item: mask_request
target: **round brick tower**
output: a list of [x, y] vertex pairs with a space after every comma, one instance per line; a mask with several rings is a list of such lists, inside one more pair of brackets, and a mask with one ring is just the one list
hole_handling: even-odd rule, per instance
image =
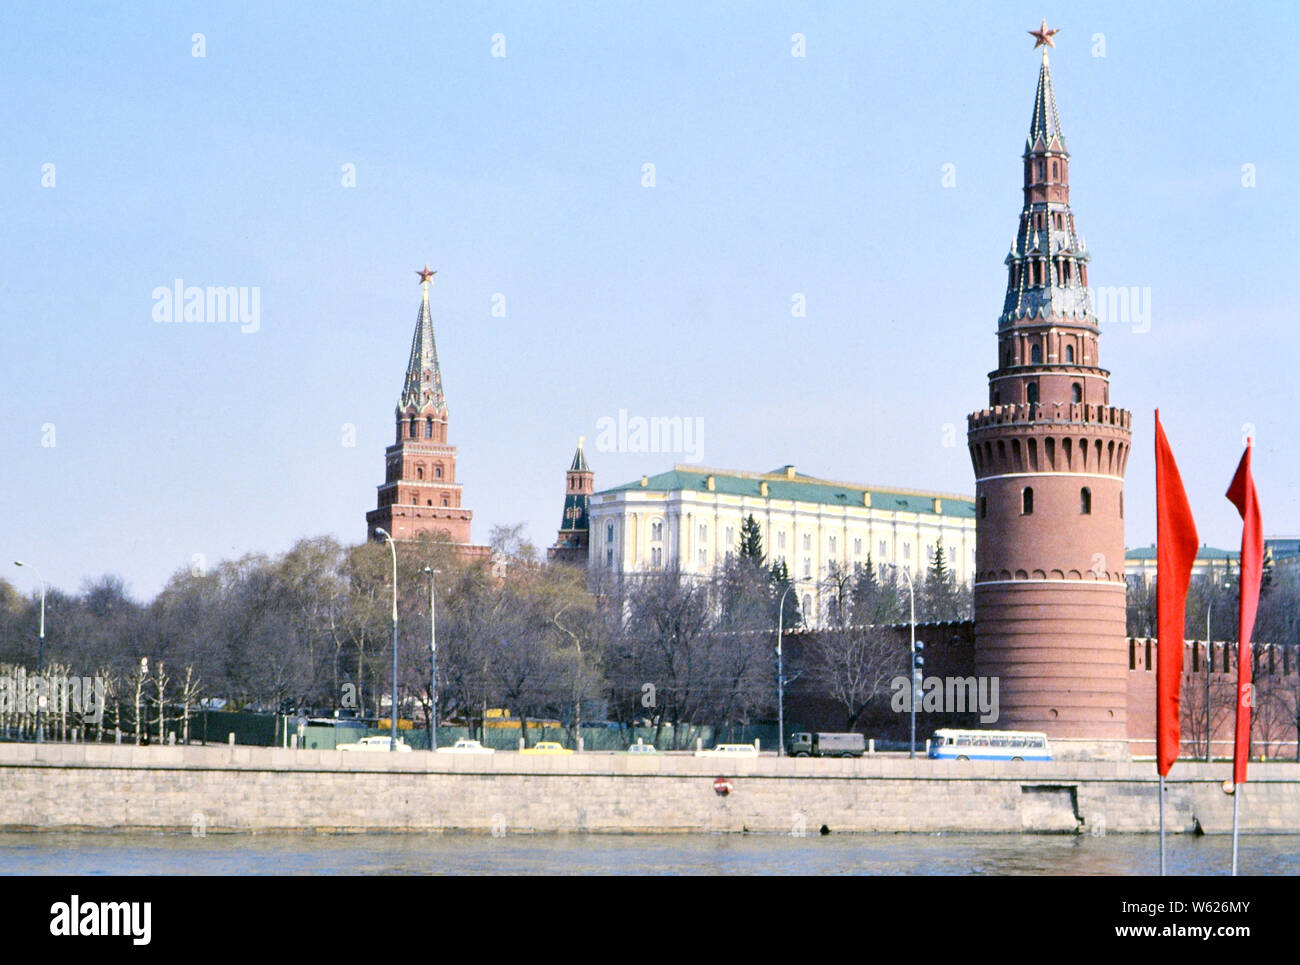
[[989, 376], [989, 407], [968, 416], [968, 443], [976, 478], [977, 554], [974, 592], [976, 673], [1000, 678], [1000, 728], [1046, 731], [1051, 737], [1097, 742], [1060, 747], [1095, 756], [1125, 756], [1128, 661], [1126, 648], [1123, 513], [1123, 478], [1131, 441], [1129, 412], [1110, 405], [1108, 371], [1100, 367], [1098, 326], [1087, 285], [1088, 253], [1069, 206], [1069, 158], [1059, 122], [1045, 46], [1024, 158], [1024, 196], [1017, 234], [1007, 258], [1008, 287], [997, 330], [998, 366]]

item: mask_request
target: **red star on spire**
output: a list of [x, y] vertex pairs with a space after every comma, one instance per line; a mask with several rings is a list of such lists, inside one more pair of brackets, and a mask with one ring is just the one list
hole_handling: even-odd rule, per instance
[[1034, 49], [1046, 45], [1054, 48], [1055, 44], [1052, 38], [1055, 34], [1059, 33], [1059, 29], [1048, 29], [1044, 18], [1041, 23], [1039, 30], [1026, 31], [1036, 38]]
[[418, 270], [415, 272], [419, 275], [422, 284], [428, 284], [432, 276], [436, 274], [436, 271], [430, 270], [426, 262], [426, 264], [422, 270]]

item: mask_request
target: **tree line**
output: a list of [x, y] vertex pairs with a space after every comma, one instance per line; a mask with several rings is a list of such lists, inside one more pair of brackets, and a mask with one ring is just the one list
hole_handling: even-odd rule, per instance
[[[397, 653], [400, 714], [428, 721], [431, 704], [431, 623], [436, 632], [438, 720], [473, 723], [502, 707], [524, 722], [557, 719], [573, 729], [594, 718], [657, 729], [748, 724], [776, 718], [775, 629], [802, 626], [804, 598], [817, 600], [825, 632], [786, 675], [804, 675], [843, 702], [850, 720], [898, 668], [893, 640], [880, 627], [909, 620], [909, 589], [898, 571], [868, 563], [849, 569], [833, 566], [818, 580], [796, 581], [782, 562], [765, 558], [757, 522], [745, 520], [740, 547], [709, 578], [668, 569], [624, 577], [544, 561], [519, 528], [498, 527], [492, 534], [493, 564], [466, 564], [447, 543], [422, 539], [397, 546]], [[107, 681], [108, 718], [140, 740], [188, 730], [194, 710], [215, 702], [228, 709], [321, 716], [344, 712], [375, 719], [391, 714], [393, 576], [390, 549], [383, 542], [346, 546], [329, 537], [303, 539], [281, 556], [249, 555], [208, 568], [180, 569], [148, 603], [131, 598], [121, 577], [108, 575], [86, 583], [77, 594], [47, 590], [45, 664]], [[36, 669], [39, 602], [0, 580], [0, 665]], [[917, 621], [969, 619], [971, 589], [956, 583], [938, 545], [925, 573], [914, 575]]]

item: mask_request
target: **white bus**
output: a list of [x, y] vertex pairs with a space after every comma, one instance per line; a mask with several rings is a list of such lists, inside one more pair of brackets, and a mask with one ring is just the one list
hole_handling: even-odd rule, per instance
[[934, 732], [929, 744], [929, 755], [930, 759], [959, 760], [1048, 761], [1052, 760], [1050, 743], [1044, 732], [990, 731], [950, 729], [939, 729]]

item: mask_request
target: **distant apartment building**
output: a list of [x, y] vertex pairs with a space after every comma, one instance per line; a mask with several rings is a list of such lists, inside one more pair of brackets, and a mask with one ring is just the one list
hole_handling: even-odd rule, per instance
[[886, 488], [822, 479], [798, 473], [791, 464], [767, 473], [710, 469], [679, 464], [670, 471], [595, 493], [589, 502], [589, 566], [620, 574], [642, 573], [676, 567], [686, 575], [709, 576], [738, 550], [742, 524], [751, 514], [759, 525], [768, 561], [785, 560], [791, 578], [804, 581], [799, 590], [804, 617], [816, 626], [822, 618], [818, 587], [836, 564], [848, 571], [870, 560], [876, 566], [905, 568], [916, 577], [930, 564], [936, 545], [943, 544], [946, 561], [958, 582], [969, 582], [975, 564], [975, 503], [966, 497], [944, 493]]

